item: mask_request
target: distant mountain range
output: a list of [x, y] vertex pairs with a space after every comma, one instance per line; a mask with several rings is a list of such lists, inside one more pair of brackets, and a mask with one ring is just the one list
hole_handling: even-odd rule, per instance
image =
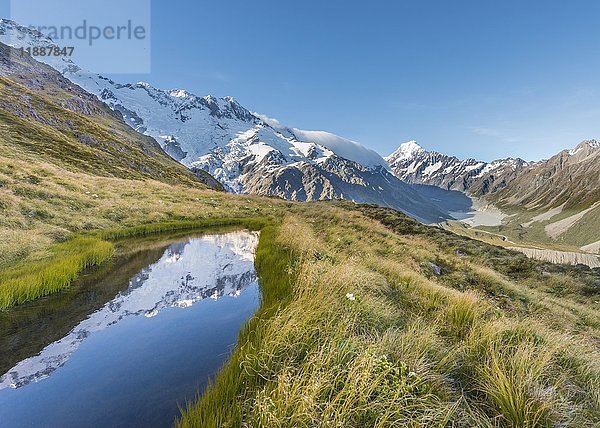
[[472, 159], [462, 160], [433, 151], [427, 151], [413, 141], [402, 144], [395, 152], [385, 158], [396, 176], [407, 183], [434, 185], [449, 190], [457, 190], [474, 197], [484, 197], [486, 203], [492, 203], [511, 215], [504, 220], [505, 225], [503, 233], [509, 233], [524, 240], [541, 241], [551, 240], [576, 245], [587, 251], [596, 252], [600, 251], [600, 142], [592, 140], [582, 142], [573, 149], [564, 150], [547, 160], [532, 162], [509, 158], [488, 163]]
[[551, 207], [562, 206], [567, 209], [579, 206], [589, 206], [600, 200], [600, 142], [592, 140], [582, 142], [573, 149], [564, 150], [548, 159], [530, 164], [525, 168], [510, 181], [509, 185], [492, 199], [507, 205], [524, 206], [528, 208]]
[[521, 159], [507, 159], [497, 160], [490, 163], [469, 159], [463, 160], [433, 151], [426, 151], [414, 141], [410, 141], [401, 145], [397, 150], [385, 158], [395, 175], [402, 180], [410, 183], [434, 185], [449, 190], [457, 190], [475, 196], [482, 196], [486, 194], [495, 192], [505, 187], [525, 169], [532, 164]]

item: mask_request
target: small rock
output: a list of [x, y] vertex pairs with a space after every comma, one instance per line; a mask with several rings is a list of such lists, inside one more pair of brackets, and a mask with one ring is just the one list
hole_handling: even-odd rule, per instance
[[431, 262], [430, 261], [430, 265], [433, 271], [433, 272], [436, 276], [440, 276], [442, 273], [442, 268], [436, 264]]

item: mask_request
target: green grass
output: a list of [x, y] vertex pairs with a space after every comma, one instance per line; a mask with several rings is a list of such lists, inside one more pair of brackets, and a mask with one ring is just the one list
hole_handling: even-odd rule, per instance
[[533, 343], [525, 341], [516, 346], [499, 349], [490, 349], [485, 357], [486, 364], [478, 367], [478, 387], [490, 400], [492, 408], [496, 408], [503, 416], [508, 426], [524, 428], [547, 427], [554, 427], [555, 419], [554, 412], [560, 409], [561, 403], [553, 400], [550, 384], [546, 393], [542, 390], [536, 391], [536, 386], [543, 383], [544, 372], [548, 369], [553, 355], [552, 350], [544, 350], [541, 354], [537, 346]]
[[94, 234], [105, 240], [114, 240], [135, 237], [141, 237], [160, 233], [181, 231], [185, 230], [202, 229], [213, 227], [228, 226], [237, 226], [244, 227], [251, 230], [260, 230], [270, 221], [265, 218], [254, 217], [244, 218], [231, 218], [223, 217], [221, 218], [209, 218], [194, 220], [174, 221], [144, 224], [132, 227], [94, 232]]
[[59, 291], [67, 287], [83, 269], [95, 265], [101, 264], [110, 258], [113, 254], [114, 249], [112, 244], [98, 238], [90, 237], [79, 237], [54, 245], [50, 250], [50, 256], [43, 260], [31, 262], [5, 270], [0, 273], [0, 310]]
[[481, 301], [476, 295], [465, 293], [457, 297], [446, 309], [443, 313], [440, 322], [443, 325], [447, 328], [448, 334], [452, 334], [462, 339], [467, 336], [471, 329], [477, 322], [483, 318]]

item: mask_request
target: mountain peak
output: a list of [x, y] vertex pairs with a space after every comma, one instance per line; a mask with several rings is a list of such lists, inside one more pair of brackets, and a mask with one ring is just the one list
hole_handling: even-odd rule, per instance
[[417, 153], [425, 151], [415, 140], [410, 140], [400, 145], [399, 148], [386, 158], [386, 160], [391, 161], [401, 159], [407, 159], [413, 157]]
[[583, 151], [588, 154], [589, 154], [591, 149], [593, 151], [600, 148], [600, 142], [594, 139], [590, 139], [592, 140], [585, 140], [580, 143], [575, 148], [568, 151], [568, 155], [572, 156]]
[[400, 147], [403, 151], [407, 152], [411, 152], [423, 150], [423, 148], [415, 141], [417, 140], [411, 140], [401, 144]]
[[187, 98], [192, 96], [192, 94], [191, 94], [185, 90], [181, 89], [173, 89], [169, 91], [169, 95], [176, 98]]
[[9, 19], [0, 18], [0, 35], [4, 36], [5, 40], [4, 43], [15, 47], [16, 41], [23, 43], [29, 41], [34, 44], [30, 46], [44, 46], [53, 43], [52, 39], [39, 31], [32, 26], [27, 27], [19, 24], [16, 22]]

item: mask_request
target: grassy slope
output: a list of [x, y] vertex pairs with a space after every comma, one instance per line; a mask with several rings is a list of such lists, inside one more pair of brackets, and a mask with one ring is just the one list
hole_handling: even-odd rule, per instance
[[[578, 427], [600, 424], [600, 370], [597, 345], [600, 332], [600, 315], [598, 311], [598, 277], [591, 272], [555, 267], [528, 260], [522, 255], [418, 224], [391, 210], [350, 205], [310, 204], [291, 208], [276, 236], [269, 237], [288, 250], [279, 257], [283, 260], [291, 253], [291, 295], [271, 317], [258, 317], [243, 332], [237, 352], [207, 393], [185, 411], [179, 426], [278, 426], [301, 427], [324, 426], [503, 426], [524, 427], [564, 425]], [[262, 284], [268, 297], [272, 283], [271, 278]], [[432, 263], [442, 269], [437, 275]], [[355, 300], [347, 299], [347, 293], [353, 293]]]
[[535, 248], [541, 248], [560, 251], [582, 252], [580, 247], [600, 240], [600, 206], [587, 213], [577, 222], [556, 238], [549, 237], [544, 229], [545, 226], [576, 214], [590, 207], [569, 208], [547, 220], [532, 222], [532, 218], [545, 212], [545, 210], [536, 210], [530, 211], [517, 207], [505, 205], [499, 205], [500, 209], [510, 215], [504, 219], [502, 225], [496, 226], [479, 226], [471, 228], [466, 226], [462, 222], [452, 221], [448, 222], [444, 225], [447, 229], [464, 236], [477, 239], [496, 245], [508, 247], [517, 246]]
[[[580, 204], [566, 207], [563, 211], [550, 219], [531, 223], [533, 218], [548, 211], [549, 207], [526, 210], [521, 206], [503, 203], [497, 194], [490, 196], [489, 200], [510, 216], [504, 219], [503, 225], [490, 227], [481, 226], [474, 228], [503, 235], [515, 242], [527, 246], [533, 246], [538, 245], [546, 248], [569, 251], [580, 251], [580, 247], [600, 240], [600, 206], [589, 212], [580, 220], [556, 238], [549, 237], [544, 230], [545, 226], [576, 214], [591, 207], [598, 200], [598, 192], [595, 192]], [[522, 224], [529, 224], [527, 227]]]
[[501, 226], [485, 226], [471, 227], [459, 221], [451, 221], [443, 224], [444, 228], [457, 234], [470, 238], [479, 240], [489, 244], [504, 247], [518, 247], [541, 248], [559, 251], [565, 251], [582, 252], [578, 245], [552, 240], [545, 235], [543, 225], [535, 222], [530, 228], [524, 228], [512, 222]]
[[[487, 230], [499, 232], [517, 241], [556, 245], [564, 245], [578, 247], [600, 240], [600, 207], [587, 215], [573, 227], [555, 239], [545, 235], [544, 226], [585, 210], [600, 200], [600, 177], [598, 165], [598, 152], [586, 151], [586, 157], [572, 157], [564, 152], [559, 153], [547, 160], [541, 162], [532, 168], [526, 169], [503, 189], [487, 195], [485, 199], [494, 204], [503, 211], [513, 215], [505, 220], [507, 224], [499, 228], [481, 228]], [[530, 223], [532, 218], [562, 205], [564, 210], [549, 220], [534, 223], [527, 228], [520, 225]]]

